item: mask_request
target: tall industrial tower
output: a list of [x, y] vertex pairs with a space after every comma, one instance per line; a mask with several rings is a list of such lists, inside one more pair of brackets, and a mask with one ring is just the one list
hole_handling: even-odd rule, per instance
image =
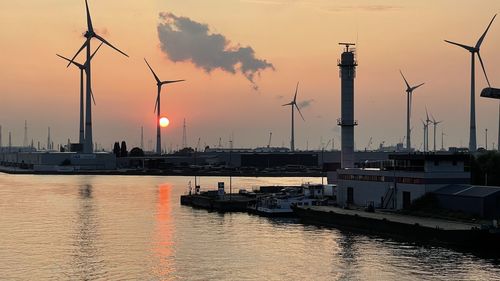
[[354, 80], [357, 63], [355, 59], [355, 49], [349, 47], [356, 44], [351, 43], [338, 43], [341, 45], [345, 46], [345, 50], [341, 55], [341, 60], [337, 62], [340, 69], [341, 85], [341, 117], [337, 121], [338, 125], [341, 126], [341, 168], [354, 168], [354, 128], [357, 124], [357, 122], [354, 118]]
[[141, 132], [140, 147], [143, 151], [144, 149], [144, 137], [143, 130], [143, 126], [141, 126]]
[[186, 148], [188, 146], [187, 143], [186, 125], [186, 121], [184, 118], [183, 123], [183, 129], [182, 144], [182, 148]]
[[0, 148], [2, 148], [2, 127], [0, 124]]
[[23, 146], [26, 147], [28, 146], [28, 133], [27, 120], [25, 120], [24, 133], [24, 135]]
[[51, 148], [51, 140], [50, 131], [50, 127], [48, 127], [48, 131], [47, 144], [47, 150], [50, 150]]

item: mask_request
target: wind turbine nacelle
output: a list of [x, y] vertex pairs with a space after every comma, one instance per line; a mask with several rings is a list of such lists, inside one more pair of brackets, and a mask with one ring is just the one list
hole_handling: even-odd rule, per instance
[[496, 99], [500, 99], [500, 89], [488, 87], [489, 88], [484, 88], [481, 92], [480, 96], [483, 97]]

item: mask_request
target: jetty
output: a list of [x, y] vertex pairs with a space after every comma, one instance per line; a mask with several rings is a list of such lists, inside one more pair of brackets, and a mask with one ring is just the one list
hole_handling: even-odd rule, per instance
[[441, 219], [424, 217], [419, 217], [382, 211], [370, 212], [360, 209], [347, 209], [331, 206], [316, 206], [304, 207], [294, 206], [293, 210], [300, 218], [302, 222], [311, 224], [335, 227], [341, 229], [353, 230], [359, 232], [382, 235], [404, 240], [442, 245], [462, 247], [476, 249], [499, 250], [500, 246], [500, 234], [492, 227], [487, 227], [478, 223], [473, 223]]

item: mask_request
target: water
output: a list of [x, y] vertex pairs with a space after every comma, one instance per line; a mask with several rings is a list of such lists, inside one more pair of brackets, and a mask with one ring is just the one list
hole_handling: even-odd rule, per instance
[[[437, 247], [425, 247], [326, 228], [303, 225], [294, 220], [271, 219], [240, 213], [222, 215], [179, 205], [179, 196], [185, 192], [188, 181], [193, 178], [179, 177], [57, 176], [18, 176], [0, 174], [0, 280], [7, 280], [500, 280], [500, 262]], [[305, 181], [319, 182], [319, 179], [285, 178], [233, 178], [234, 189], [269, 184], [299, 184]], [[202, 187], [215, 187], [218, 180], [229, 182], [228, 178], [207, 178], [201, 178]]]

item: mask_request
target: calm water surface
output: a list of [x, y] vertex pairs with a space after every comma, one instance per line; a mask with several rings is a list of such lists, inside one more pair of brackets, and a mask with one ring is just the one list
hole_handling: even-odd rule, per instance
[[[500, 262], [437, 247], [425, 247], [331, 229], [304, 225], [293, 220], [271, 219], [243, 214], [216, 214], [179, 205], [179, 196], [185, 192], [188, 181], [193, 178], [179, 177], [58, 176], [18, 176], [0, 174], [0, 280], [7, 280], [500, 280]], [[298, 184], [308, 181], [320, 183], [320, 179], [302, 178], [234, 178], [232, 186], [237, 189], [267, 184]], [[203, 188], [215, 187], [218, 180], [228, 182], [228, 178], [207, 178], [201, 178]]]

